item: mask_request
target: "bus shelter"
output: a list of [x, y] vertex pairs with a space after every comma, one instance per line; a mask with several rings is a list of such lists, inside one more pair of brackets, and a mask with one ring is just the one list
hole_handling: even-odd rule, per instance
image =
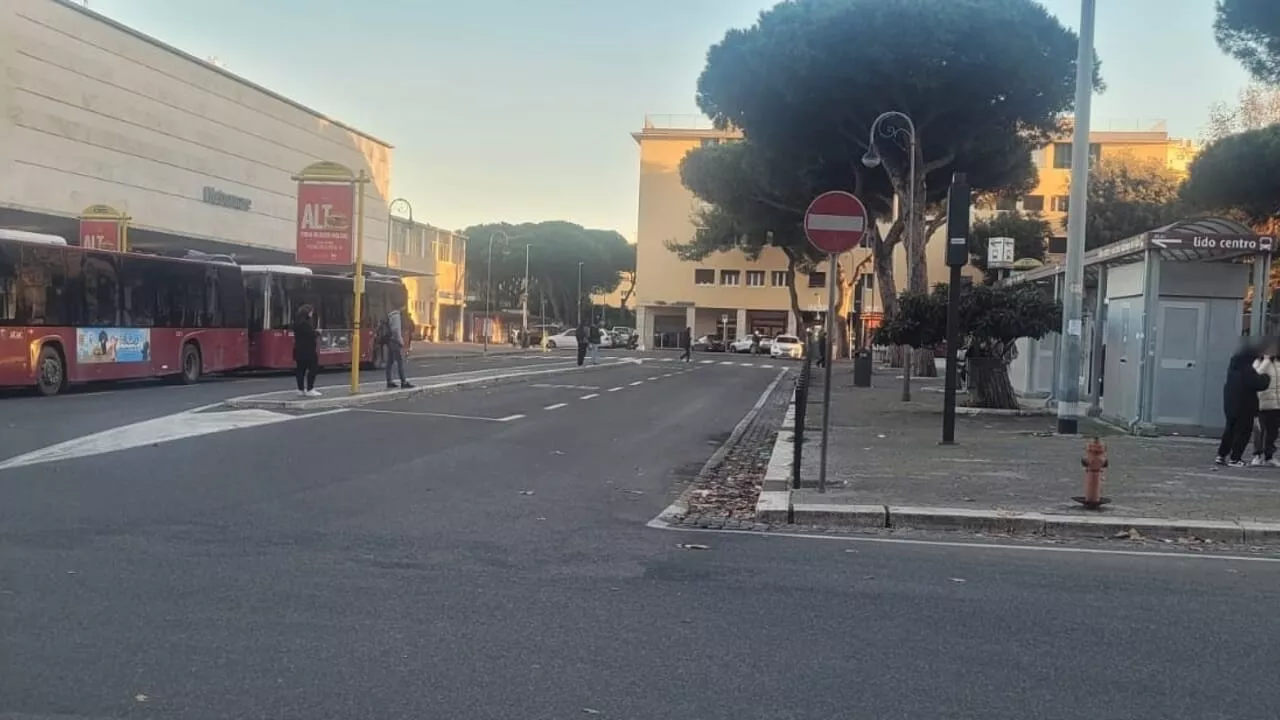
[[[1243, 305], [1250, 287], [1267, 288], [1274, 241], [1237, 222], [1221, 218], [1196, 218], [1179, 221], [1085, 253], [1085, 307], [1091, 309], [1082, 326], [1068, 329], [1081, 334], [1086, 353], [1080, 381], [1089, 398], [1088, 413], [1125, 426], [1135, 433], [1178, 432], [1212, 432], [1222, 427], [1221, 387], [1229, 358], [1244, 334], [1262, 335], [1266, 319], [1266, 292], [1256, 292], [1246, 330]], [[1010, 369], [1017, 390], [1030, 394], [1045, 387], [1045, 378], [1056, 379], [1062, 345], [1056, 334], [1037, 342], [1022, 341], [1017, 366]], [[1013, 276], [1007, 283], [1033, 282], [1051, 286], [1057, 299], [1064, 297], [1065, 267], [1056, 264]]]

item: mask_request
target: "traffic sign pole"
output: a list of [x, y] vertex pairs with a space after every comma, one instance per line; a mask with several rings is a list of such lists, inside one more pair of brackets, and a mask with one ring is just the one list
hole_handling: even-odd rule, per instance
[[823, 344], [824, 358], [824, 383], [818, 492], [825, 493], [826, 486], [832, 371], [831, 342], [835, 332], [836, 287], [839, 255], [859, 245], [865, 233], [868, 220], [866, 208], [856, 196], [842, 191], [828, 191], [816, 197], [806, 211], [804, 221], [806, 236], [813, 246], [827, 254], [827, 270], [828, 296]]

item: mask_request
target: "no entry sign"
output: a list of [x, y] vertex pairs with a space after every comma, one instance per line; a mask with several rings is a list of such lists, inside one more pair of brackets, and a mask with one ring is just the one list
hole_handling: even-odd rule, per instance
[[845, 191], [828, 191], [816, 197], [805, 212], [804, 225], [807, 238], [817, 248], [825, 253], [838, 254], [851, 250], [859, 245], [865, 233], [867, 221], [867, 212], [863, 203], [855, 196]]

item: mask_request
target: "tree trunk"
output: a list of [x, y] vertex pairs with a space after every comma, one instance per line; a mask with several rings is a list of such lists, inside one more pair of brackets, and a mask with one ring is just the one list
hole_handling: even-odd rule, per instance
[[802, 326], [802, 318], [798, 298], [798, 292], [796, 286], [796, 269], [797, 263], [795, 257], [788, 253], [787, 278], [787, 283], [791, 312], [795, 322], [797, 333]]
[[975, 357], [968, 360], [968, 381], [969, 403], [971, 407], [1015, 410], [1019, 408], [1017, 397], [1010, 380], [1007, 362], [1000, 358], [986, 357]]
[[837, 291], [835, 311], [835, 335], [836, 347], [831, 356], [838, 359], [844, 359], [849, 357], [849, 309], [844, 301], [850, 291], [852, 284], [852, 280], [849, 274], [845, 273], [842, 266], [837, 262], [835, 270], [837, 274], [834, 279], [837, 284]]
[[933, 348], [921, 348], [913, 352], [914, 359], [912, 375], [915, 377], [937, 377], [938, 373], [935, 358], [935, 352]]

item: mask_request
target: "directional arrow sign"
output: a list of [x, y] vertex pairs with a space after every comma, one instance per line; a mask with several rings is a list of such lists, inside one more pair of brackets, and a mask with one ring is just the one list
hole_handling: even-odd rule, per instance
[[1172, 245], [1182, 245], [1183, 239], [1179, 238], [1156, 236], [1151, 239], [1151, 243], [1163, 249], [1167, 249]]

